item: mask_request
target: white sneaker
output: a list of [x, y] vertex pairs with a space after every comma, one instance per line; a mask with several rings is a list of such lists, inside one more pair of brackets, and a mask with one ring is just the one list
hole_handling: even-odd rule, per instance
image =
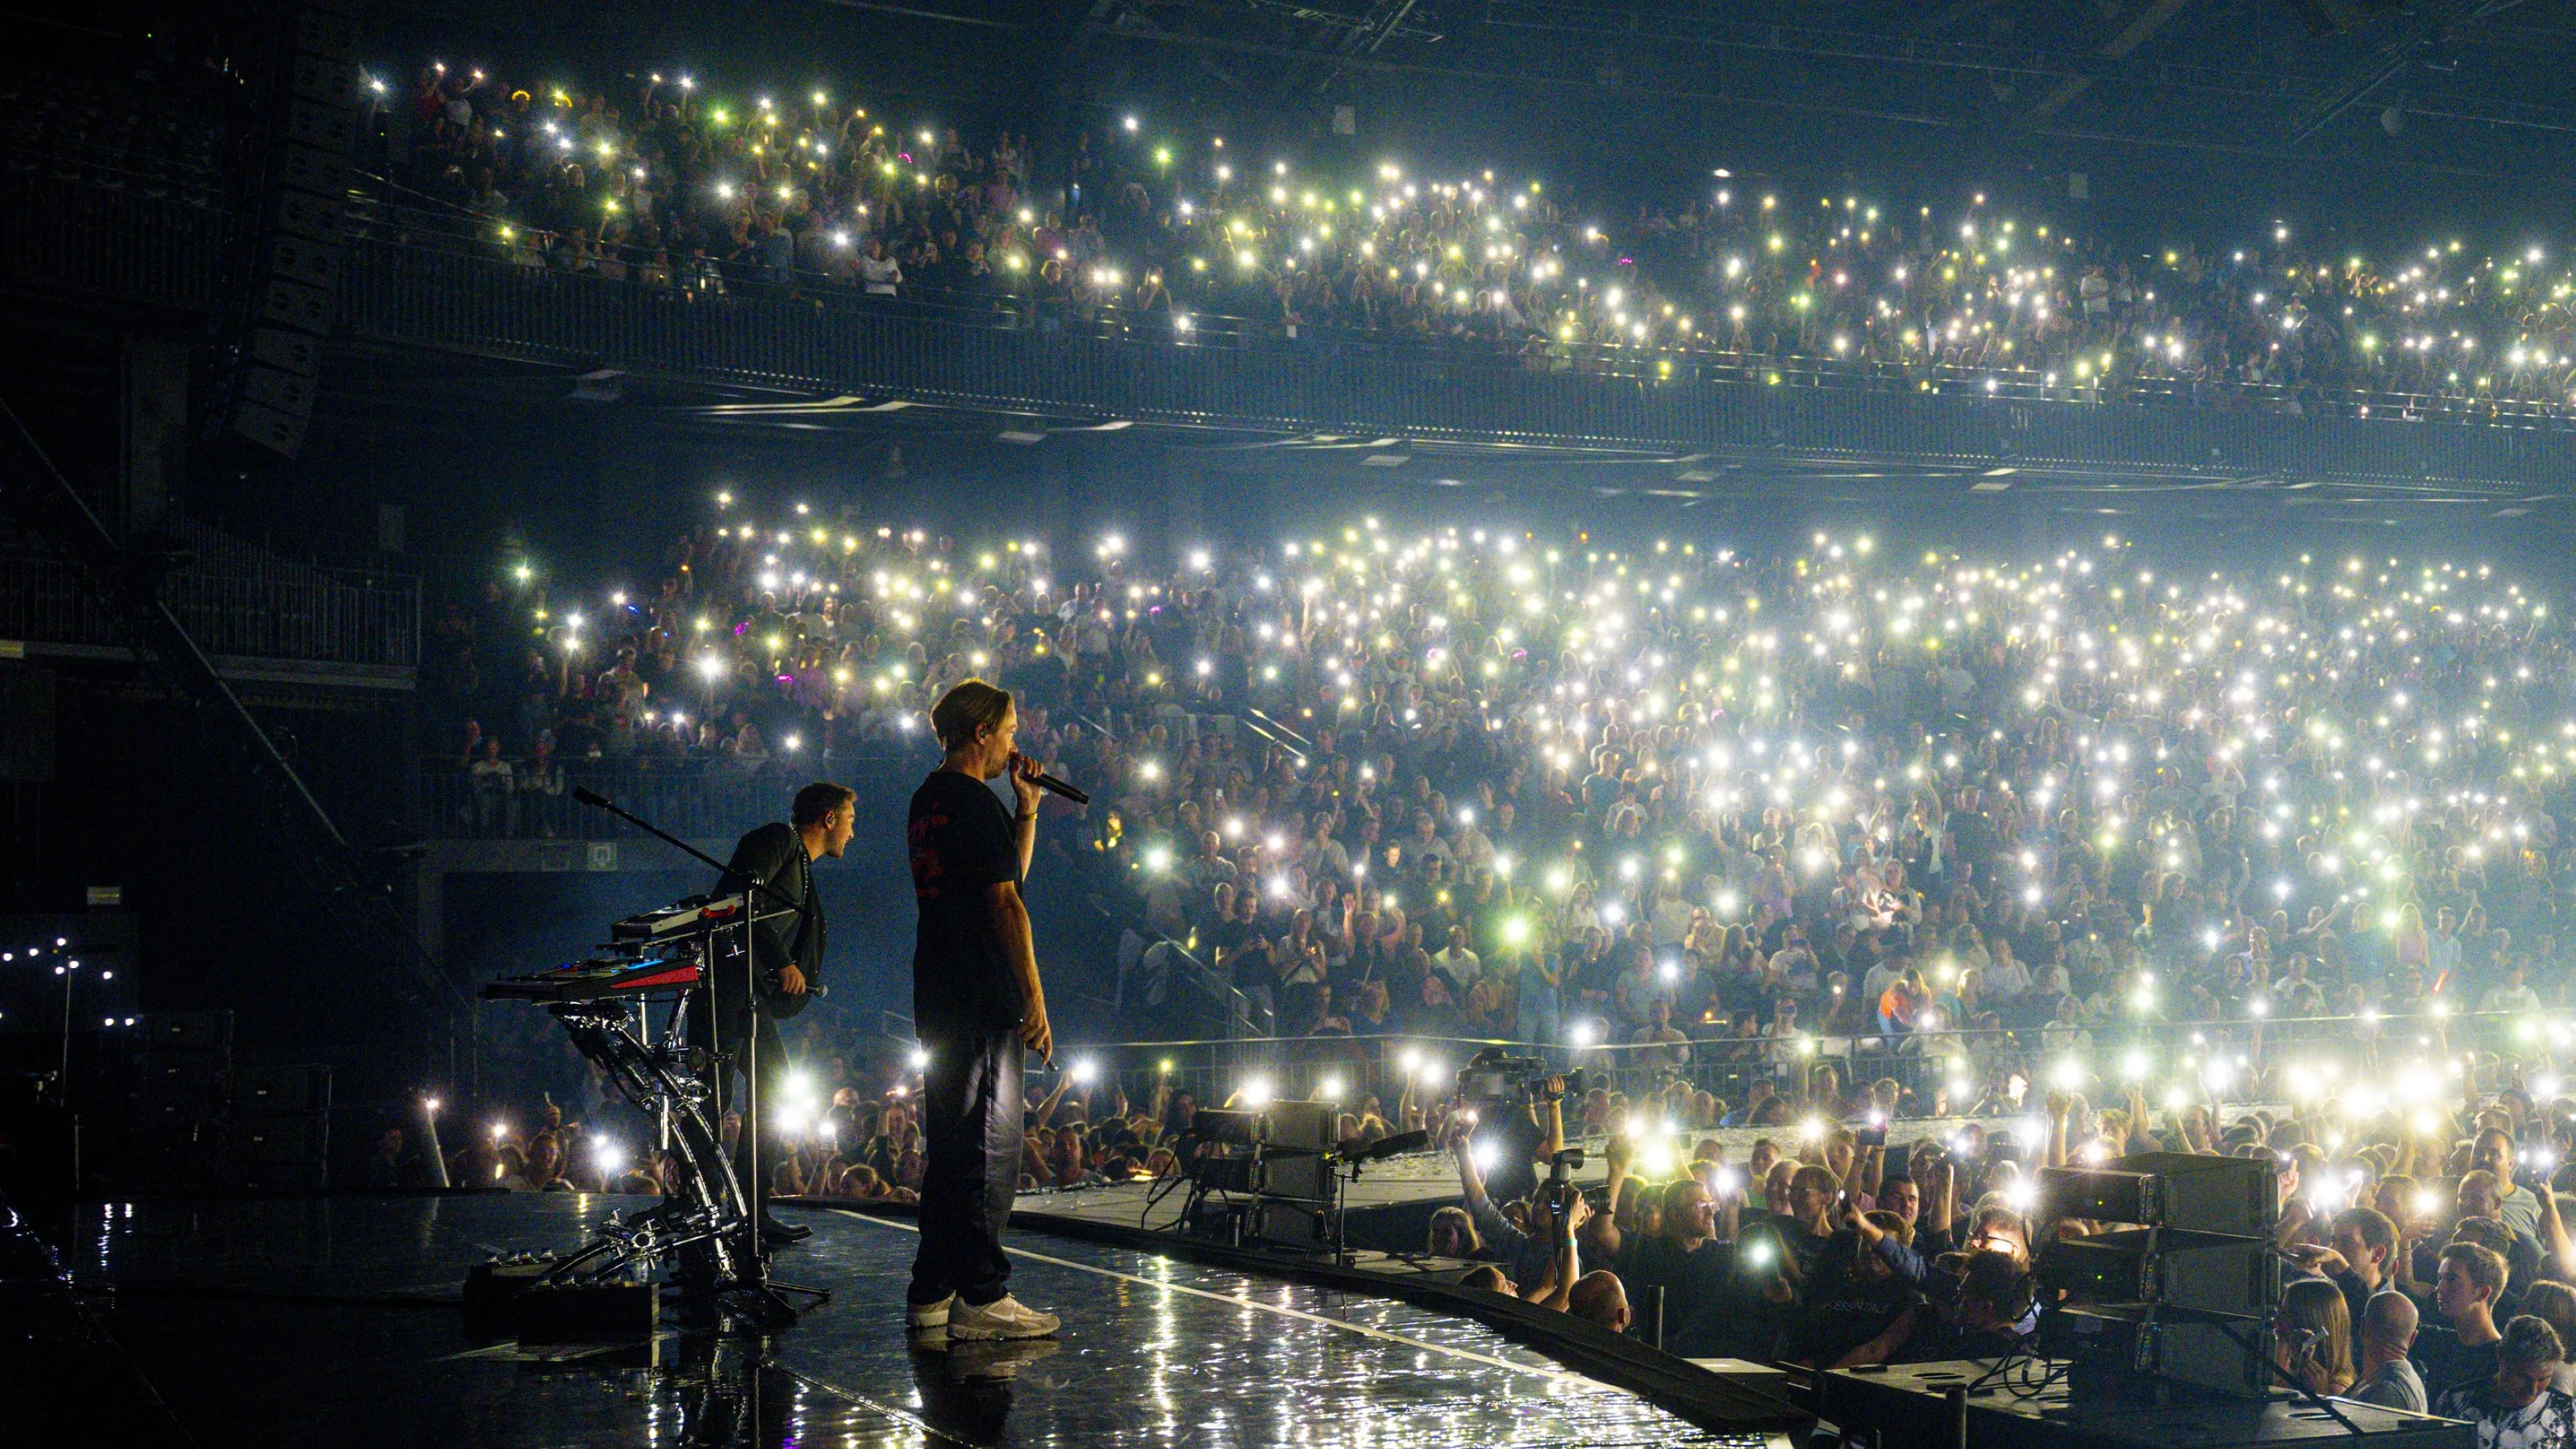
[[1024, 1339], [1049, 1337], [1059, 1329], [1059, 1319], [1054, 1315], [1032, 1310], [1007, 1294], [992, 1303], [978, 1306], [958, 1301], [949, 1322], [949, 1336], [955, 1340]]
[[951, 1310], [956, 1298], [952, 1294], [937, 1301], [928, 1303], [906, 1303], [906, 1325], [908, 1330], [918, 1331], [946, 1327], [950, 1321]]

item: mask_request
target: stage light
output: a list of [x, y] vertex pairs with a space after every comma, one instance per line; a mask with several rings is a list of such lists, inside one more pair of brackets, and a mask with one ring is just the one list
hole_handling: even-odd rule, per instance
[[930, 1063], [931, 1055], [926, 1046], [916, 1044], [909, 1053], [909, 1062], [911, 1069], [917, 1072], [925, 1070]]
[[1255, 1076], [1245, 1080], [1238, 1093], [1239, 1099], [1246, 1108], [1257, 1110], [1265, 1108], [1271, 1103], [1273, 1090], [1271, 1083], [1267, 1077]]

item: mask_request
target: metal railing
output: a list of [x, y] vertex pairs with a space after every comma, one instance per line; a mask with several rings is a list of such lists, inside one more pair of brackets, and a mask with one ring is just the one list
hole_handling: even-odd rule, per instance
[[1991, 1031], [1799, 1038], [1788, 1042], [1703, 1036], [1682, 1044], [1536, 1042], [1410, 1034], [1058, 1043], [1058, 1062], [1144, 1099], [1158, 1083], [1190, 1091], [1208, 1106], [1245, 1096], [1336, 1101], [1354, 1108], [1370, 1095], [1391, 1115], [1409, 1083], [1418, 1101], [1447, 1096], [1470, 1057], [1492, 1048], [1587, 1074], [1588, 1082], [1640, 1096], [1683, 1082], [1740, 1109], [1755, 1081], [1769, 1080], [1791, 1095], [1819, 1069], [1832, 1068], [1846, 1093], [1892, 1078], [1926, 1110], [1945, 1092], [1952, 1114], [1964, 1112], [1999, 1079], [2018, 1077], [2023, 1099], [2035, 1107], [2052, 1089], [2087, 1091], [2097, 1106], [2116, 1105], [2134, 1086], [2156, 1110], [2191, 1102], [2284, 1102], [2296, 1106], [2339, 1096], [2366, 1116], [2388, 1109], [2431, 1109], [2459, 1099], [2462, 1078], [2453, 1070], [2470, 1051], [2522, 1064], [2524, 1089], [2548, 1096], [2558, 1088], [2551, 1062], [2568, 1056], [2576, 1037], [2567, 1016], [2515, 1011], [2383, 1018], [2379, 1016], [2089, 1025], [2082, 1044], [2043, 1025]]
[[110, 298], [121, 303], [204, 313], [216, 308], [234, 230], [231, 213], [211, 206], [189, 204], [135, 190], [106, 188], [32, 170], [0, 170], [0, 212], [12, 219], [0, 232], [0, 284], [15, 289], [41, 288]]
[[[262, 556], [235, 543], [206, 554], [168, 574], [159, 592], [203, 649], [219, 656], [412, 668], [419, 664], [420, 584], [413, 578], [316, 567]], [[113, 618], [84, 591], [70, 565], [48, 555], [0, 554], [0, 638], [78, 645], [123, 647], [127, 642]]]
[[440, 838], [604, 841], [641, 838], [643, 833], [607, 812], [582, 807], [570, 798], [574, 785], [595, 789], [673, 834], [694, 840], [730, 839], [757, 824], [779, 818], [793, 789], [816, 778], [834, 780], [858, 791], [863, 819], [899, 814], [919, 774], [916, 763], [865, 758], [820, 761], [783, 755], [757, 764], [727, 758], [702, 762], [619, 759], [557, 761], [550, 770], [532, 770], [514, 756], [510, 775], [472, 773], [458, 758], [430, 761], [416, 776], [418, 819], [423, 829]]
[[2414, 427], [2387, 416], [2300, 416], [2141, 402], [2128, 406], [2034, 380], [1990, 393], [1983, 377], [1887, 377], [1858, 364], [1807, 363], [1803, 370], [1722, 354], [1673, 358], [1602, 351], [1578, 365], [1534, 367], [1515, 356], [1330, 338], [1277, 341], [1247, 336], [1224, 348], [1023, 326], [1008, 309], [973, 318], [842, 289], [808, 293], [762, 287], [723, 292], [648, 285], [521, 265], [467, 253], [369, 240], [352, 242], [345, 301], [352, 328], [374, 340], [565, 364], [858, 395], [872, 391], [970, 405], [1065, 411], [1138, 420], [1593, 445], [1756, 448], [1959, 463], [1996, 461], [2188, 471], [2213, 467], [2302, 478], [2445, 480], [2488, 484], [2536, 482], [2576, 465], [2576, 432], [2554, 417], [2544, 427]]
[[[1262, 1039], [1270, 1024], [1248, 996], [1234, 985], [1228, 974], [1209, 964], [1183, 942], [1165, 935], [1146, 941], [1131, 964], [1122, 956], [1111, 1003], [1113, 1011], [1128, 1020], [1130, 1012], [1156, 1012], [1166, 1019], [1205, 1020], [1212, 1012], [1227, 1043]], [[1128, 928], [1139, 939], [1144, 939], [1133, 925]]]
[[[1224, 318], [1197, 318], [1184, 334], [1164, 314], [1047, 306], [987, 294], [962, 307], [935, 294], [873, 299], [846, 285], [658, 285], [515, 263], [428, 229], [393, 226], [349, 239], [341, 301], [348, 330], [374, 341], [667, 376], [1173, 422], [1436, 438], [1767, 451], [1944, 462], [2070, 466], [2517, 487], [2552, 482], [2576, 464], [2576, 421], [2561, 407], [2450, 395], [2266, 386], [2145, 377], [2110, 386], [2051, 384], [2040, 374], [1705, 350], [1553, 345], [1528, 355], [1308, 327], [1293, 341]], [[0, 231], [0, 276], [14, 283], [205, 312], [219, 297], [232, 219], [215, 209], [25, 173], [0, 174], [0, 198], [20, 221]]]
[[1924, 354], [1886, 357], [1824, 349], [1767, 351], [1746, 346], [1743, 336], [1685, 333], [1589, 341], [1511, 334], [1432, 337], [1398, 329], [1232, 315], [1171, 302], [1135, 306], [1112, 291], [1058, 295], [1039, 290], [1025, 272], [1003, 270], [975, 289], [945, 289], [910, 280], [872, 297], [850, 270], [856, 254], [849, 239], [798, 254], [797, 264], [781, 271], [741, 261], [644, 262], [637, 248], [620, 248], [432, 204], [376, 177], [381, 192], [353, 212], [353, 232], [408, 249], [490, 260], [704, 300], [780, 298], [824, 307], [856, 300], [875, 311], [967, 327], [1226, 353], [1258, 349], [1292, 352], [1357, 348], [1430, 367], [1553, 372], [1652, 382], [1720, 381], [1863, 391], [1932, 392], [1981, 400], [2200, 408], [2297, 417], [2309, 414], [2576, 431], [2576, 400], [2561, 403], [2553, 387], [2530, 397], [2486, 388], [2413, 389], [2324, 375], [2287, 384], [2211, 376], [2146, 353], [2122, 376], [2076, 366], [2101, 348], [2089, 339], [2060, 344], [2072, 353], [2057, 363], [1952, 364]]

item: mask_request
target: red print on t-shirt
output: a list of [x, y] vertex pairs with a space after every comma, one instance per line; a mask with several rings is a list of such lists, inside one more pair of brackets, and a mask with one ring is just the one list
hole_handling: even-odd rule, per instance
[[937, 831], [948, 824], [948, 816], [934, 813], [909, 823], [908, 836], [910, 868], [915, 882], [917, 899], [933, 900], [940, 898], [941, 892], [936, 880], [944, 874], [944, 867], [932, 842]]

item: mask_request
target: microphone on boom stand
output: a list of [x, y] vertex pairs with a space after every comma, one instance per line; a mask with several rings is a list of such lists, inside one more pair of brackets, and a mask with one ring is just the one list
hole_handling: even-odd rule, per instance
[[[586, 786], [574, 785], [569, 792], [575, 801], [583, 805], [604, 810], [644, 827], [672, 844], [681, 844], [630, 815], [605, 796]], [[810, 982], [805, 993], [818, 1001], [829, 996], [829, 988], [824, 983]], [[692, 848], [682, 845], [688, 852], [720, 870], [729, 869]], [[764, 887], [756, 887], [763, 894], [775, 895]]]

